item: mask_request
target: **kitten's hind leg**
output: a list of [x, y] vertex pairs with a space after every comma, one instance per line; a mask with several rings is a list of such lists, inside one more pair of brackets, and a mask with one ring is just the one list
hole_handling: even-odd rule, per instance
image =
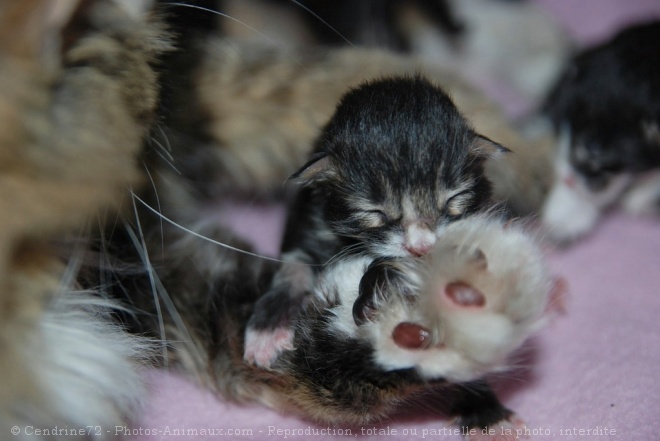
[[523, 421], [513, 412], [503, 406], [488, 384], [484, 381], [477, 381], [465, 385], [459, 392], [459, 396], [454, 404], [452, 411], [457, 417], [456, 423], [460, 427], [468, 427], [470, 431], [466, 439], [470, 441], [511, 441], [520, 438], [520, 432], [524, 426]]
[[[253, 313], [248, 322], [245, 338], [244, 360], [250, 363], [268, 369], [282, 351], [294, 349], [293, 345], [294, 331], [294, 322], [304, 307], [304, 303], [313, 285], [314, 274], [311, 267], [301, 262], [285, 262], [275, 276], [269, 290], [257, 300]], [[285, 261], [290, 256], [284, 254]]]

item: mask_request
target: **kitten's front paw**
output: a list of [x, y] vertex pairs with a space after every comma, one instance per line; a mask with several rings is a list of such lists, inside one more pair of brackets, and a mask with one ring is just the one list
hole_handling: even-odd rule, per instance
[[280, 354], [285, 351], [294, 349], [293, 344], [294, 331], [291, 328], [279, 327], [271, 330], [264, 330], [248, 329], [246, 332], [244, 356], [244, 360], [249, 363], [268, 370]]
[[257, 301], [251, 317], [248, 322], [245, 334], [244, 353], [244, 360], [249, 363], [268, 370], [282, 352], [293, 349], [294, 327], [294, 321], [298, 318], [303, 307], [304, 300], [307, 295], [306, 291], [296, 291], [292, 285], [287, 283], [278, 283]]

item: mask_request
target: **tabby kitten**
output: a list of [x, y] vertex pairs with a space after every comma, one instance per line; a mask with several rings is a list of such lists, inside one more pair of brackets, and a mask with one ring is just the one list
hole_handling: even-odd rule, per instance
[[[173, 91], [172, 106], [163, 113], [168, 119], [165, 129], [175, 157], [176, 170], [163, 166], [164, 180], [182, 181], [194, 198], [207, 205], [221, 199], [271, 198], [282, 195], [284, 181], [305, 163], [312, 151], [319, 133], [331, 118], [337, 103], [346, 91], [367, 81], [388, 76], [411, 75], [418, 72], [444, 87], [460, 111], [480, 133], [505, 145], [515, 153], [486, 164], [486, 172], [493, 183], [494, 197], [518, 215], [528, 214], [539, 209], [551, 179], [551, 152], [555, 140], [552, 136], [528, 137], [515, 128], [499, 107], [473, 86], [445, 69], [414, 58], [381, 51], [352, 48], [331, 49], [319, 48], [282, 49], [266, 43], [224, 39], [211, 32], [185, 46], [185, 53], [176, 52], [168, 61], [169, 68], [186, 72], [181, 83], [175, 78]], [[172, 205], [187, 205], [184, 201], [176, 200]]]
[[291, 323], [308, 294], [322, 265], [339, 253], [367, 253], [373, 256], [425, 256], [448, 224], [491, 206], [491, 184], [483, 172], [486, 158], [499, 156], [508, 150], [473, 131], [444, 91], [420, 76], [385, 79], [369, 82], [347, 93], [342, 99], [333, 117], [323, 131], [311, 160], [291, 177], [304, 184], [290, 211], [282, 246], [282, 259], [287, 262], [277, 273], [268, 292], [259, 299], [247, 329], [245, 358], [266, 368], [282, 349], [291, 349], [292, 330]]

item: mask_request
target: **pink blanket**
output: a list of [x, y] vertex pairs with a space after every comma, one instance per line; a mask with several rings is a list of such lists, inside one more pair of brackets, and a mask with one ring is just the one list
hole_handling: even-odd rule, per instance
[[[569, 286], [565, 313], [559, 316], [528, 345], [523, 362], [525, 367], [496, 380], [497, 391], [504, 404], [513, 409], [525, 420], [531, 439], [640, 440], [660, 440], [660, 388], [657, 383], [660, 361], [660, 223], [617, 214], [606, 219], [593, 235], [567, 250], [551, 251], [549, 258], [557, 273], [567, 279]], [[348, 434], [339, 427], [323, 427], [255, 405], [241, 407], [225, 402], [175, 374], [159, 371], [148, 374], [151, 388], [145, 413], [127, 435], [136, 440], [270, 440], [274, 439], [335, 440], [351, 436], [366, 440], [377, 439], [417, 440], [421, 439], [460, 440], [460, 428], [452, 426], [446, 416], [435, 414], [428, 406], [410, 407], [401, 415], [379, 425], [354, 429]], [[550, 13], [556, 16], [579, 41], [591, 43], [601, 40], [625, 24], [660, 16], [660, 0], [536, 0]], [[256, 209], [236, 208], [230, 216], [247, 232], [248, 223], [255, 225], [261, 250], [275, 254], [283, 211], [276, 206]]]

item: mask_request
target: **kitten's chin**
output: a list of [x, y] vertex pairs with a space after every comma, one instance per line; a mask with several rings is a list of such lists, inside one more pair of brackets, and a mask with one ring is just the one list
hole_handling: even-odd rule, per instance
[[542, 215], [542, 224], [550, 239], [558, 243], [566, 243], [571, 242], [583, 236], [593, 229], [600, 215], [601, 210], [592, 198], [585, 192], [579, 191], [559, 181], [552, 189], [543, 208]]

